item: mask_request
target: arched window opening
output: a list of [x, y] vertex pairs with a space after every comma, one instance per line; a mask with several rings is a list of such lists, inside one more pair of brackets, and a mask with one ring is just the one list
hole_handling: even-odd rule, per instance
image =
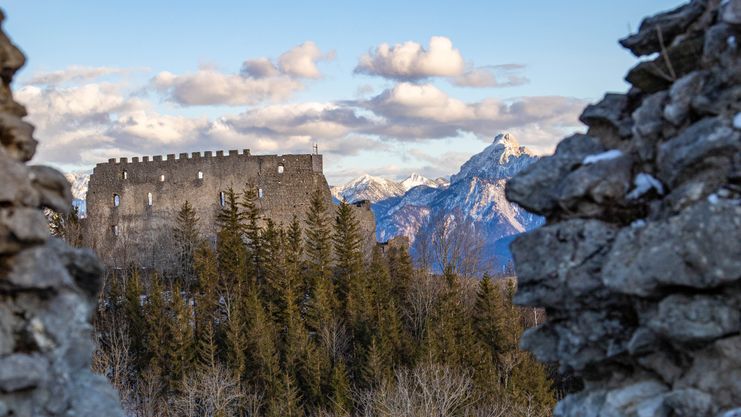
[[128, 175], [127, 170], [124, 170], [122, 173], [122, 179], [124, 180], [128, 179]]
[[224, 207], [225, 205], [225, 194], [223, 191], [219, 193], [219, 202], [221, 207]]
[[284, 165], [280, 164], [279, 166], [278, 164], [278, 174], [283, 174], [284, 170]]
[[114, 207], [118, 207], [120, 204], [120, 197], [119, 195], [114, 193], [113, 196], [113, 205]]
[[197, 179], [202, 180], [204, 177], [204, 175], [202, 171], [198, 171], [197, 175]]
[[262, 199], [264, 195], [263, 189], [261, 188], [259, 188], [258, 191], [258, 198]]
[[114, 237], [115, 236], [119, 236], [120, 232], [119, 227], [118, 225], [112, 225], [111, 227], [111, 231]]
[[161, 174], [159, 180], [161, 181], [159, 182], [164, 182], [165, 180], [165, 175], [163, 174]]
[[149, 192], [147, 196], [148, 207], [153, 205], [153, 196], [151, 192]]

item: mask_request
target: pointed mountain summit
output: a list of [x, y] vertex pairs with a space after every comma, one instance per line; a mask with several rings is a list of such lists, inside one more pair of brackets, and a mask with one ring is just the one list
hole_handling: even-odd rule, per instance
[[467, 177], [474, 176], [491, 180], [504, 179], [511, 177], [523, 168], [536, 160], [537, 156], [528, 148], [520, 145], [515, 136], [509, 132], [497, 135], [492, 143], [480, 153], [475, 155], [462, 165], [459, 172], [451, 177], [451, 184]]
[[[444, 222], [454, 219], [472, 223], [484, 242], [483, 255], [495, 268], [500, 268], [508, 263], [510, 259], [508, 244], [515, 235], [531, 229], [542, 223], [542, 219], [509, 202], [503, 194], [507, 180], [538, 159], [534, 152], [519, 144], [514, 135], [506, 133], [497, 135], [491, 144], [463, 164], [457, 174], [451, 176], [450, 184], [442, 187], [420, 187], [412, 188], [402, 195], [379, 202], [373, 206], [377, 221], [377, 236], [379, 241], [385, 241], [400, 235], [406, 236], [413, 242], [435, 233], [431, 219], [440, 219]], [[419, 176], [411, 175], [415, 180], [420, 181]]]

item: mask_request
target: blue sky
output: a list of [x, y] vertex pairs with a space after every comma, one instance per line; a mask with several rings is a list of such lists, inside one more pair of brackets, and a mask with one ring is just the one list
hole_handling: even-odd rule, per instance
[[[415, 170], [429, 176], [450, 175], [467, 158], [485, 147], [497, 131], [513, 131], [521, 143], [547, 153], [564, 134], [579, 128], [576, 118], [582, 106], [601, 97], [605, 91], [625, 91], [624, 74], [637, 60], [616, 43], [638, 26], [642, 17], [678, 5], [679, 1], [416, 1], [330, 2], [282, 1], [260, 2], [230, 1], [91, 1], [13, 0], [4, 2], [5, 30], [28, 56], [28, 63], [15, 80], [17, 98], [28, 105], [41, 144], [37, 160], [68, 170], [87, 168], [110, 157], [250, 147], [257, 153], [308, 152], [316, 141], [325, 155], [325, 170], [331, 182], [338, 183], [365, 172], [399, 178]], [[249, 71], [243, 62], [259, 63], [268, 73]], [[438, 39], [432, 53], [431, 37]]]

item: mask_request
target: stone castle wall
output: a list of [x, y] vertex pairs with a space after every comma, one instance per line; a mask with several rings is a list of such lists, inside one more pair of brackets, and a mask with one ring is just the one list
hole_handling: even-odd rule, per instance
[[[202, 236], [214, 241], [216, 233], [215, 217], [224, 200], [224, 192], [230, 187], [240, 193], [248, 183], [258, 190], [258, 203], [263, 215], [278, 224], [288, 225], [295, 215], [300, 221], [304, 220], [312, 194], [318, 189], [324, 195], [328, 207], [332, 207], [330, 190], [323, 173], [322, 155], [311, 154], [297, 155], [251, 155], [247, 149], [241, 152], [234, 150], [227, 152], [210, 152], [161, 156], [113, 160], [96, 166], [90, 179], [87, 200], [86, 238], [109, 266], [124, 267], [133, 261], [145, 266], [164, 266], [172, 257], [172, 248], [168, 246], [174, 221], [185, 200], [189, 201], [199, 217]], [[373, 235], [375, 222], [369, 207], [356, 207], [356, 214], [365, 233]]]
[[548, 219], [545, 225], [516, 239], [512, 246], [518, 279], [517, 304], [546, 307], [548, 321], [524, 334], [521, 344], [543, 361], [554, 362], [584, 379], [584, 389], [563, 399], [556, 407], [554, 417], [741, 417], [741, 49], [741, 0], [694, 0], [676, 9], [645, 19], [638, 32], [620, 42], [637, 56], [648, 56], [625, 77], [632, 86], [626, 94], [607, 94], [602, 101], [586, 108], [580, 118], [590, 130], [564, 139], [551, 157], [542, 158], [508, 182], [507, 198]]

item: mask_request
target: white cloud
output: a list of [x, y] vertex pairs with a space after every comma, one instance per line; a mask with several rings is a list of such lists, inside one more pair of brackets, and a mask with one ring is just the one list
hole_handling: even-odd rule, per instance
[[456, 86], [465, 87], [483, 88], [488, 87], [507, 87], [521, 85], [530, 81], [520, 74], [525, 65], [513, 64], [499, 65], [468, 69], [460, 75], [450, 78], [450, 82]]
[[[83, 78], [66, 77], [71, 81], [58, 84], [24, 85], [15, 92], [16, 98], [27, 106], [40, 143], [37, 161], [69, 166], [89, 166], [112, 157], [160, 154], [223, 149], [249, 148], [256, 153], [309, 153], [314, 143], [319, 143], [321, 152], [333, 155], [333, 162], [354, 160], [352, 169], [364, 169], [363, 164], [356, 163], [369, 153], [375, 157], [399, 161], [398, 144], [407, 141], [422, 142], [441, 138], [478, 137], [487, 141], [500, 131], [514, 131], [528, 145], [546, 151], [575, 124], [584, 102], [566, 97], [524, 97], [505, 101], [490, 99], [472, 102], [463, 101], [430, 84], [400, 83], [369, 98], [342, 101], [262, 104], [283, 99], [302, 86], [299, 81], [287, 75], [283, 66], [266, 59], [247, 61], [241, 74], [224, 74], [212, 68], [204, 68], [193, 74], [179, 75], [161, 71], [150, 83], [167, 98], [184, 105], [203, 104], [254, 104], [240, 112], [223, 114], [219, 117], [197, 117], [178, 108], [162, 111], [148, 97], [133, 94], [141, 88], [120, 83], [89, 82], [78, 85]], [[438, 158], [418, 152], [409, 154], [414, 163], [398, 166], [400, 175], [414, 169], [429, 175], [442, 175], [454, 171], [463, 157], [451, 151]]]
[[56, 85], [71, 82], [90, 81], [102, 77], [110, 75], [121, 75], [146, 70], [141, 68], [96, 67], [80, 66], [71, 66], [62, 70], [46, 72], [41, 72], [33, 74], [28, 80], [24, 80], [23, 84], [28, 85]]
[[408, 140], [419, 140], [457, 136], [461, 132], [470, 132], [480, 137], [490, 138], [500, 132], [520, 128], [539, 126], [554, 132], [560, 132], [553, 140], [561, 136], [578, 125], [578, 116], [586, 102], [578, 99], [558, 96], [532, 97], [524, 97], [506, 101], [490, 99], [469, 103], [451, 97], [433, 85], [421, 84], [401, 83], [368, 100], [353, 102], [358, 106], [363, 107], [384, 118], [384, 122], [374, 127], [374, 132], [389, 139]]
[[307, 41], [282, 54], [279, 58], [277, 64], [267, 57], [244, 60], [239, 74], [223, 73], [214, 68], [201, 68], [196, 73], [179, 75], [167, 71], [161, 72], [151, 80], [151, 86], [157, 91], [165, 95], [167, 99], [183, 106], [208, 105], [224, 105], [233, 106], [252, 105], [267, 101], [276, 102], [283, 101], [305, 87], [299, 79], [308, 78], [316, 79], [323, 76], [315, 64], [319, 61], [334, 59], [334, 52], [322, 53], [314, 42]]
[[259, 79], [262, 78], [275, 77], [280, 75], [280, 72], [273, 62], [267, 58], [259, 58], [255, 59], [247, 60], [243, 63], [241, 73], [246, 76]]
[[161, 93], [165, 94], [168, 99], [184, 106], [203, 105], [228, 105], [232, 106], [251, 105], [266, 101], [282, 101], [304, 87], [301, 83], [293, 79], [284, 76], [264, 78], [255, 78], [234, 74], [225, 74], [213, 69], [202, 69], [192, 74], [178, 75], [168, 72], [162, 72], [152, 79], [152, 86]]
[[290, 76], [304, 78], [320, 78], [321, 74], [316, 65], [316, 61], [330, 61], [334, 59], [335, 54], [332, 50], [328, 53], [322, 53], [315, 43], [311, 41], [307, 41], [282, 54], [278, 60], [278, 66], [282, 73]]
[[505, 64], [481, 67], [476, 67], [471, 63], [465, 63], [460, 51], [453, 47], [451, 39], [441, 36], [432, 36], [427, 48], [418, 43], [411, 41], [391, 46], [384, 42], [371, 51], [361, 56], [354, 72], [405, 82], [416, 82], [435, 77], [443, 77], [448, 79], [454, 86], [482, 88], [518, 86], [530, 81], [519, 73], [524, 69], [524, 65], [518, 64]]
[[429, 41], [429, 45], [427, 49], [418, 43], [410, 41], [392, 46], [383, 42], [372, 51], [362, 56], [355, 70], [356, 73], [361, 73], [380, 76], [386, 78], [404, 81], [418, 80], [436, 76], [456, 76], [462, 74], [464, 70], [464, 61], [458, 49], [453, 48], [452, 41], [446, 37], [440, 36], [432, 36]]

